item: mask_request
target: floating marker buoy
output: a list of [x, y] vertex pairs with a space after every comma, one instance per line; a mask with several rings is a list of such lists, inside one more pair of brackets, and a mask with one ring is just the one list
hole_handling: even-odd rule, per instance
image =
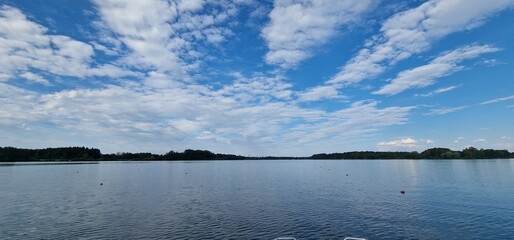
[[403, 190], [400, 191], [401, 194], [405, 194], [405, 191]]

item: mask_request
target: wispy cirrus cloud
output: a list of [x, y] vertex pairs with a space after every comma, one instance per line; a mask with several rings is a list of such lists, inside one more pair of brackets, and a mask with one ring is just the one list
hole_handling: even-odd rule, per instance
[[492, 104], [511, 100], [514, 100], [514, 94], [513, 96], [503, 97], [493, 99], [482, 102], [477, 104], [471, 105], [460, 106], [456, 107], [438, 108], [431, 109], [430, 112], [429, 112], [424, 115], [442, 115], [459, 111], [470, 107], [484, 105]]
[[467, 108], [471, 106], [459, 106], [457, 107], [437, 108], [433, 109], [432, 109], [427, 113], [424, 115], [442, 115], [459, 111]]
[[416, 94], [415, 96], [427, 97], [435, 95], [442, 93], [448, 92], [456, 89], [462, 86], [462, 83], [461, 85], [451, 86], [443, 88], [440, 88], [428, 93], [424, 94]]
[[279, 0], [274, 0], [274, 9], [269, 13], [270, 21], [262, 30], [261, 35], [265, 40], [269, 50], [265, 56], [265, 60], [268, 64], [277, 65], [283, 68], [289, 68], [294, 67], [312, 55], [313, 48], [320, 46], [328, 41], [335, 35], [342, 26], [359, 21], [364, 13], [368, 12], [376, 5], [374, 0], [363, 0], [359, 1], [347, 0], [332, 1], [320, 0], [303, 0], [299, 1]]
[[510, 7], [514, 6], [514, 1], [510, 0], [497, 1], [465, 0], [446, 1], [442, 0], [431, 0], [425, 2], [418, 7], [395, 14], [384, 22], [380, 30], [380, 34], [373, 36], [357, 54], [342, 67], [340, 72], [331, 78], [328, 83], [335, 83], [352, 84], [377, 75], [385, 71], [387, 67], [411, 56], [426, 51], [433, 42], [455, 32], [464, 31], [475, 28], [485, 22], [489, 16]]
[[452, 51], [443, 53], [428, 64], [411, 69], [402, 71], [393, 79], [389, 83], [373, 93], [375, 94], [394, 95], [412, 88], [419, 88], [428, 86], [434, 84], [436, 79], [449, 75], [455, 72], [463, 70], [464, 68], [460, 63], [466, 60], [475, 58], [483, 54], [499, 51], [501, 49], [488, 45], [478, 45], [474, 44], [458, 48]]
[[479, 103], [479, 105], [484, 105], [496, 103], [505, 101], [514, 100], [514, 94], [513, 96], [503, 97], [497, 98]]

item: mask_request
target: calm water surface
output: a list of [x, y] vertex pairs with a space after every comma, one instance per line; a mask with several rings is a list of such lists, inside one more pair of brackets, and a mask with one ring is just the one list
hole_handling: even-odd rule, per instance
[[[347, 236], [356, 236], [377, 239], [514, 239], [514, 160], [463, 160], [439, 161], [421, 160], [347, 161], [313, 160], [267, 161], [152, 162], [105, 162], [89, 164], [21, 164], [0, 166], [0, 239], [270, 239], [281, 236], [293, 236], [299, 239], [341, 239]], [[400, 194], [400, 190], [405, 190], [407, 194]]]

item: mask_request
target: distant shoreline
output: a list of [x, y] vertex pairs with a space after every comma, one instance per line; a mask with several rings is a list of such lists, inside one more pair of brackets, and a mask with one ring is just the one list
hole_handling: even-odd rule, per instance
[[477, 149], [473, 147], [469, 147], [461, 151], [456, 151], [446, 148], [431, 148], [421, 152], [414, 151], [408, 152], [358, 151], [339, 153], [321, 153], [306, 157], [271, 156], [259, 157], [253, 157], [230, 154], [213, 153], [206, 150], [194, 150], [188, 149], [182, 152], [171, 151], [165, 154], [141, 153], [132, 153], [102, 154], [99, 149], [82, 147], [70, 147], [35, 149], [26, 149], [11, 147], [0, 147], [0, 162], [61, 162], [116, 161], [191, 161], [214, 160], [397, 160], [406, 159], [410, 160], [433, 159], [509, 159], [514, 158], [514, 153], [505, 150], [483, 149]]

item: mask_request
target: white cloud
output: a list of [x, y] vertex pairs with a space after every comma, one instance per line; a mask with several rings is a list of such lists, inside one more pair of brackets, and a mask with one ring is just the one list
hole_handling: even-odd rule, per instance
[[505, 101], [514, 100], [514, 94], [513, 96], [503, 97], [490, 100], [486, 101], [483, 102], [478, 105], [485, 105], [495, 103], [501, 102]]
[[283, 68], [290, 68], [295, 66], [312, 55], [312, 51], [314, 47], [319, 46], [328, 41], [331, 37], [335, 35], [341, 26], [358, 21], [364, 13], [370, 10], [374, 5], [374, 1], [370, 0], [359, 0], [361, 1], [347, 0], [330, 1], [326, 0], [303, 0], [299, 1], [281, 0], [275, 0], [273, 10], [269, 13], [270, 21], [268, 25], [264, 27], [261, 34], [268, 45], [269, 51], [266, 55], [265, 59], [267, 63], [280, 66]]
[[393, 140], [389, 141], [379, 142], [378, 145], [380, 147], [395, 147], [408, 148], [412, 148], [417, 147], [417, 142], [415, 139], [411, 138], [403, 138], [401, 139]]
[[412, 88], [419, 88], [428, 86], [434, 84], [436, 79], [446, 76], [460, 70], [464, 69], [464, 67], [458, 64], [466, 60], [478, 57], [482, 54], [498, 51], [500, 50], [498, 48], [487, 45], [468, 45], [442, 54], [427, 64], [409, 70], [405, 70], [399, 73], [396, 78], [392, 79], [389, 84], [385, 85], [379, 90], [374, 92], [374, 94], [394, 95]]
[[94, 50], [91, 45], [78, 41], [66, 36], [48, 34], [48, 29], [36, 23], [31, 21], [19, 10], [15, 8], [7, 6], [0, 6], [0, 55], [4, 56], [0, 64], [0, 73], [4, 79], [16, 79], [18, 74], [27, 80], [47, 85], [50, 83], [36, 74], [28, 71], [35, 69], [49, 74], [78, 77], [93, 76], [104, 76], [115, 77], [135, 75], [133, 72], [110, 65], [100, 65], [94, 68], [93, 63]]
[[502, 62], [496, 59], [487, 59], [482, 61], [479, 63], [487, 66], [493, 66], [505, 64], [505, 63]]
[[[498, 98], [482, 102], [477, 104], [461, 106], [457, 107], [437, 108], [431, 109], [430, 112], [429, 112], [424, 115], [442, 115], [450, 113], [459, 111], [470, 107], [484, 105], [492, 104], [505, 101], [514, 100], [514, 96], [508, 96], [510, 97], [506, 97]], [[486, 130], [489, 128], [484, 128], [480, 130]]]
[[370, 100], [371, 101], [358, 101], [353, 103], [347, 108], [333, 112], [324, 114], [317, 118], [311, 119], [309, 123], [300, 124], [292, 128], [288, 134], [287, 139], [295, 141], [302, 144], [310, 143], [325, 139], [340, 139], [357, 138], [362, 135], [378, 131], [381, 127], [395, 125], [403, 124], [407, 121], [407, 117], [410, 111], [414, 107], [398, 107], [378, 108], [378, 102]]
[[463, 85], [459, 85], [455, 86], [451, 86], [443, 88], [440, 88], [426, 94], [416, 94], [416, 96], [428, 97], [431, 96], [442, 93], [446, 92], [451, 91], [462, 86]]
[[39, 75], [29, 72], [25, 72], [19, 75], [20, 76], [32, 82], [48, 86], [51, 85], [50, 82]]
[[255, 75], [250, 77], [246, 77], [239, 73], [235, 73], [234, 76], [237, 80], [233, 83], [225, 86], [220, 90], [215, 93], [218, 94], [231, 97], [242, 103], [263, 103], [278, 99], [285, 100], [290, 100], [294, 92], [290, 89], [292, 84], [285, 82], [282, 76], [267, 76], [260, 74]]
[[[236, 3], [221, 1], [202, 1], [198, 0], [192, 1], [145, 1], [131, 0], [127, 1], [109, 0], [95, 0], [101, 20], [97, 25], [106, 35], [100, 40], [105, 44], [121, 44], [128, 49], [128, 54], [121, 60], [131, 66], [145, 71], [149, 70], [167, 74], [176, 80], [190, 80], [190, 72], [198, 69], [204, 56], [196, 50], [206, 43], [211, 44], [219, 44], [224, 41], [226, 37], [233, 34], [229, 28], [221, 25], [238, 13]], [[119, 43], [112, 40], [119, 39]]]
[[380, 33], [371, 38], [365, 48], [361, 50], [341, 68], [341, 71], [332, 78], [328, 83], [342, 83], [349, 84], [361, 81], [381, 73], [390, 65], [416, 54], [426, 51], [433, 42], [452, 33], [471, 29], [480, 25], [492, 15], [507, 8], [514, 6], [514, 0], [496, 0], [492, 1], [474, 0], [429, 0], [418, 7], [401, 12], [392, 16], [383, 23]]
[[1, 82], [9, 80], [11, 77], [11, 75], [10, 74], [2, 73], [0, 71], [0, 81], [3, 81]]
[[177, 6], [180, 11], [196, 11], [201, 9], [205, 3], [205, 1], [203, 0], [179, 0], [177, 4], [179, 6]]
[[177, 53], [170, 51], [169, 48], [178, 47], [183, 47], [179, 44], [173, 45], [170, 36], [174, 33], [169, 23], [177, 16], [177, 12], [172, 5], [164, 1], [127, 1], [107, 0], [105, 1], [94, 1], [98, 8], [102, 19], [125, 45], [135, 53], [131, 56], [130, 61], [133, 65], [142, 64], [147, 67], [165, 68], [162, 70], [167, 70], [172, 71], [181, 77], [184, 72], [184, 67]]
[[430, 139], [417, 139], [410, 137], [403, 137], [405, 138], [392, 139], [394, 140], [387, 141], [383, 141], [378, 143], [377, 146], [378, 149], [388, 151], [403, 150], [407, 149], [412, 150], [423, 150], [433, 146], [434, 145], [434, 141]]
[[39, 96], [37, 93], [19, 88], [5, 83], [0, 83], [0, 125], [16, 125], [21, 122], [26, 121], [30, 121], [34, 120], [36, 121], [41, 119], [40, 111], [36, 108], [37, 102]]
[[307, 90], [303, 92], [298, 93], [298, 95], [299, 101], [304, 102], [318, 101], [319, 100], [327, 99], [344, 98], [344, 97], [340, 95], [336, 87], [332, 86], [318, 86]]
[[[379, 131], [383, 127], [405, 123], [412, 107], [394, 107], [380, 108], [375, 101], [358, 102], [334, 112], [299, 107], [294, 101], [275, 101], [278, 92], [283, 91], [282, 87], [263, 89], [258, 84], [254, 86], [249, 79], [257, 81], [280, 81], [276, 79], [270, 80], [262, 77], [243, 78], [235, 82], [233, 87], [216, 90], [193, 84], [178, 84], [171, 88], [148, 88], [146, 81], [139, 84], [132, 83], [125, 86], [110, 85], [99, 89], [86, 89], [66, 90], [49, 94], [38, 94], [0, 83], [0, 125], [4, 126], [24, 124], [36, 132], [45, 130], [34, 126], [44, 123], [51, 126], [55, 134], [59, 134], [60, 144], [66, 144], [65, 140], [78, 136], [72, 143], [93, 146], [101, 145], [103, 152], [130, 151], [165, 151], [171, 148], [178, 150], [193, 147], [207, 149], [222, 149], [227, 152], [256, 155], [267, 154], [312, 154], [310, 146], [319, 146], [316, 151], [335, 151], [340, 148], [340, 139], [360, 139], [362, 135]], [[254, 96], [266, 99], [257, 103], [239, 96], [240, 92], [246, 92], [250, 98]], [[163, 75], [153, 75], [148, 78], [159, 78]], [[34, 141], [40, 135], [36, 134], [30, 141]], [[147, 146], [145, 142], [154, 143]], [[19, 140], [21, 144], [27, 141]]]
[[426, 115], [442, 115], [459, 111], [467, 108], [471, 106], [460, 106], [458, 107], [453, 107], [443, 108], [431, 109], [430, 112], [425, 114]]
[[101, 44], [94, 41], [93, 40], [90, 44], [95, 48], [93, 49], [103, 52], [108, 55], [115, 56], [119, 54], [120, 50], [118, 49], [114, 50], [107, 47]]

